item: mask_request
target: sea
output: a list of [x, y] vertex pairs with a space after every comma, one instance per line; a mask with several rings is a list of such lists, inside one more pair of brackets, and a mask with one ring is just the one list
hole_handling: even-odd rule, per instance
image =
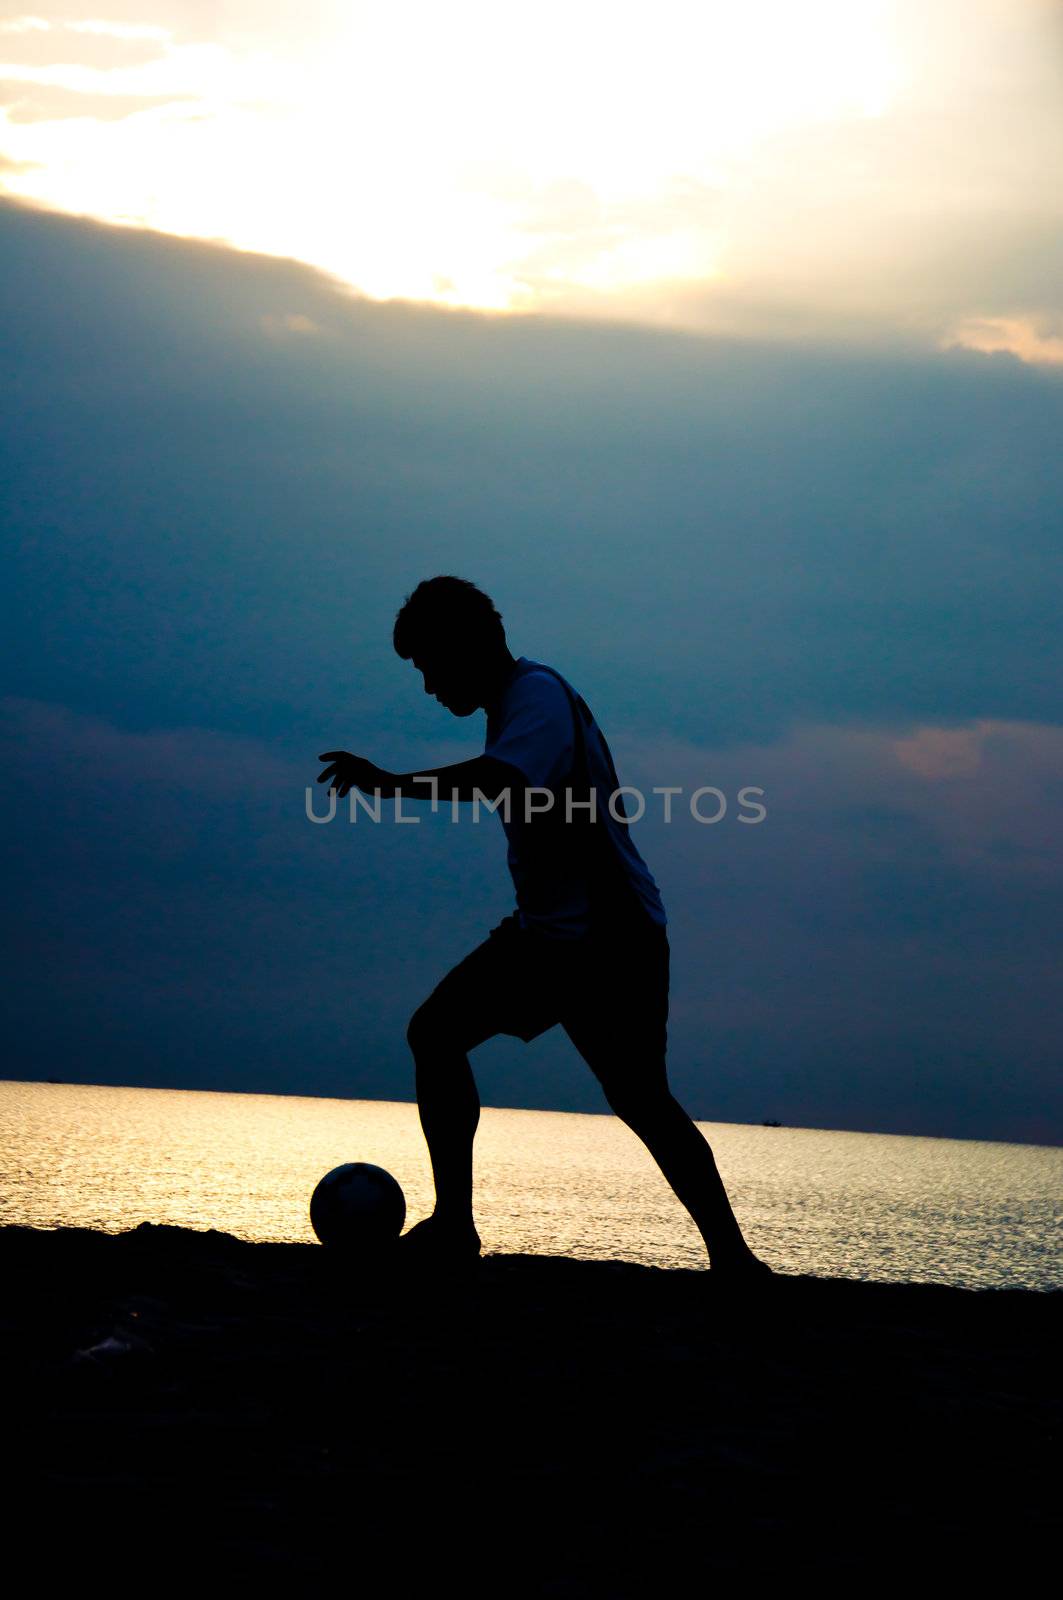
[[[219, 1230], [247, 1240], [315, 1243], [307, 1205], [318, 1179], [344, 1161], [367, 1161], [391, 1171], [404, 1189], [409, 1226], [432, 1210], [431, 1168], [414, 1103], [8, 1081], [0, 1083], [0, 1224], [120, 1232], [146, 1222]], [[779, 1273], [886, 1282], [922, 1282], [976, 1289], [1063, 1289], [1063, 1148], [804, 1128], [700, 1122], [748, 1242]], [[708, 1269], [708, 1258], [696, 1228], [638, 1138], [613, 1116], [483, 1107], [475, 1147], [475, 1211], [484, 1251], [619, 1260], [663, 1268]]]

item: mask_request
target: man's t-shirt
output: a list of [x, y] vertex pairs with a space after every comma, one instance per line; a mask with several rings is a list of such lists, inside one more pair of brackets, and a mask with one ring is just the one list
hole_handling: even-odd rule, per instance
[[[576, 756], [576, 735], [573, 706], [563, 684], [541, 664], [522, 656], [498, 699], [487, 708], [485, 753], [520, 770], [528, 785], [557, 791], [553, 809], [564, 815], [564, 787], [573, 784], [573, 802], [582, 798], [572, 777]], [[512, 796], [509, 822], [499, 808], [508, 843], [507, 861], [516, 892], [518, 919], [523, 927], [532, 924], [554, 937], [575, 938], [588, 932], [590, 909], [586, 881], [560, 856], [555, 860], [530, 849], [522, 795]], [[604, 825], [619, 868], [650, 919], [663, 927], [667, 920], [659, 890], [633, 841], [630, 828], [613, 817], [608, 803], [615, 786], [596, 721], [583, 729], [589, 775], [596, 791], [596, 831]], [[613, 802], [618, 814], [622, 797]]]

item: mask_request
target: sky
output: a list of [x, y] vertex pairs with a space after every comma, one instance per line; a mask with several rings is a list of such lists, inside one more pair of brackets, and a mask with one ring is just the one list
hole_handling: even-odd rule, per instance
[[388, 4], [327, 0], [109, 0], [98, 12], [74, 0], [0, 16], [0, 192], [61, 210], [314, 263], [375, 298], [637, 320], [692, 330], [868, 340], [883, 331], [927, 345], [1011, 350], [1046, 361], [1062, 361], [1060, 226], [1063, 203], [1063, 7], [1051, 0], [660, 0], [651, 10], [627, 0], [540, 0], [533, 11], [491, 0], [389, 0]]
[[[95, 15], [65, 3], [0, 21], [0, 246], [3, 439], [0, 737], [4, 778], [8, 1077], [412, 1099], [406, 1021], [432, 987], [513, 905], [499, 820], [451, 823], [416, 804], [417, 825], [308, 821], [320, 750], [346, 747], [399, 771], [464, 759], [482, 749], [482, 716], [453, 720], [390, 647], [394, 612], [419, 579], [444, 570], [474, 579], [497, 600], [513, 649], [564, 671], [599, 715], [625, 783], [720, 788], [731, 805], [712, 826], [650, 806], [635, 835], [666, 902], [673, 956], [668, 1070], [674, 1091], [697, 1118], [1058, 1143], [1063, 1133], [1058, 996], [1063, 920], [1063, 652], [1058, 629], [1063, 461], [1060, 11], [1046, 4], [823, 5], [787, 6], [538, 9], [533, 19], [503, 7], [151, 5], [124, 0]], [[473, 1056], [484, 1104], [604, 1111], [600, 1088], [559, 1029], [530, 1045], [497, 1038]], [[765, 822], [742, 827], [735, 798], [744, 785], [764, 788]]]

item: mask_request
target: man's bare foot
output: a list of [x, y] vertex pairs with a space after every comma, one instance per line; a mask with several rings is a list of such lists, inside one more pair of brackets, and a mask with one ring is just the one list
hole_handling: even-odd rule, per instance
[[734, 1283], [743, 1285], [770, 1281], [775, 1275], [769, 1265], [748, 1249], [731, 1254], [716, 1254], [711, 1259], [711, 1272], [715, 1282]]
[[433, 1214], [416, 1224], [400, 1237], [397, 1243], [398, 1257], [404, 1262], [444, 1267], [474, 1262], [480, 1257], [481, 1241], [472, 1219], [455, 1221]]

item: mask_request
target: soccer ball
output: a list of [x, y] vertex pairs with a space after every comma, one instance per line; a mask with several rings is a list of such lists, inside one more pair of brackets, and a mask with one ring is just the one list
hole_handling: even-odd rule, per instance
[[381, 1167], [363, 1162], [352, 1162], [335, 1167], [318, 1182], [310, 1201], [310, 1222], [321, 1244], [345, 1251], [371, 1253], [396, 1240], [401, 1233], [406, 1215], [406, 1203], [402, 1188], [394, 1177]]

